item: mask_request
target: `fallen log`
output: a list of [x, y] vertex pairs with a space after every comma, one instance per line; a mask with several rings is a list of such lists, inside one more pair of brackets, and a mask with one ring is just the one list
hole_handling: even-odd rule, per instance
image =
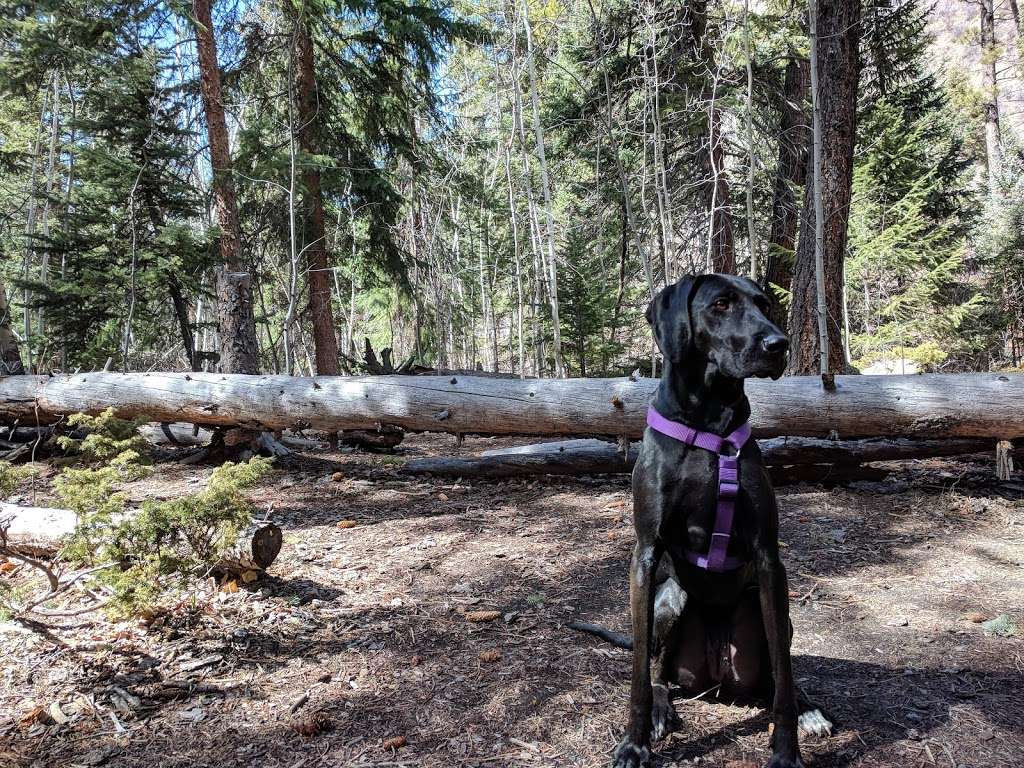
[[72, 532], [77, 524], [77, 515], [72, 511], [58, 508], [36, 507], [26, 507], [0, 502], [0, 530], [5, 529], [4, 536], [7, 545], [0, 544], [0, 555], [5, 549], [24, 556], [38, 558], [51, 558], [60, 547], [61, 539]]
[[[0, 540], [0, 556], [6, 551], [34, 558], [49, 559], [57, 554], [65, 538], [75, 530], [78, 519], [74, 511], [58, 508], [26, 507], [0, 502], [0, 528], [5, 531]], [[247, 582], [252, 581], [263, 571], [270, 567], [279, 553], [282, 545], [282, 531], [277, 525], [263, 521], [255, 521], [240, 533], [234, 546], [211, 569], [211, 573], [220, 577], [237, 577]]]
[[[452, 477], [478, 477], [501, 478], [543, 474], [556, 475], [621, 474], [632, 472], [640, 443], [631, 444], [628, 455], [624, 457], [616, 445], [596, 438], [537, 444], [485, 451], [478, 457], [433, 457], [408, 461], [399, 471], [406, 474], [429, 474]], [[916, 459], [987, 452], [994, 450], [994, 442], [982, 439], [921, 440], [897, 439], [880, 439], [853, 441], [835, 441], [807, 438], [784, 437], [758, 441], [766, 464], [770, 467], [805, 466], [825, 467], [805, 473], [807, 477], [827, 474], [827, 467], [851, 467], [870, 462]], [[800, 472], [790, 471], [786, 477], [800, 477]]]
[[[643, 430], [647, 404], [657, 382], [648, 378], [508, 380], [457, 376], [300, 377], [231, 375], [214, 373], [132, 373], [95, 372], [71, 375], [0, 377], [0, 421], [39, 419], [42, 424], [76, 412], [96, 413], [113, 406], [118, 416], [265, 430], [317, 428], [327, 431], [376, 428], [385, 423], [411, 431], [433, 431], [463, 434], [599, 435], [639, 437]], [[752, 424], [756, 436], [867, 437], [985, 437], [993, 440], [1024, 437], [1024, 374], [928, 374], [909, 376], [836, 376], [834, 390], [825, 390], [818, 377], [786, 377], [776, 382], [754, 379], [745, 385], [752, 404]]]

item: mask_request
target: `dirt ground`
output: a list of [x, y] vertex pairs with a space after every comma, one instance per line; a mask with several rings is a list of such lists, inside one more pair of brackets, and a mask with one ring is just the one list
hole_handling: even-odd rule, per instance
[[[148, 626], [90, 618], [57, 632], [65, 646], [15, 624], [0, 625], [0, 766], [177, 766], [310, 768], [328, 766], [604, 766], [621, 733], [627, 704], [629, 654], [563, 628], [574, 617], [626, 630], [631, 503], [626, 478], [456, 482], [403, 477], [396, 472], [404, 458], [453, 452], [453, 439], [442, 435], [407, 438], [398, 457], [315, 451], [284, 458], [254, 496], [285, 529], [285, 545], [269, 580], [253, 591], [207, 591], [188, 597]], [[1005, 614], [1024, 623], [1024, 483], [997, 483], [983, 464], [931, 460], [904, 465], [891, 480], [851, 488], [793, 487], [780, 489], [781, 533], [791, 583], [796, 678], [838, 723], [833, 737], [802, 740], [808, 766], [920, 766], [1010, 768], [1024, 765], [1024, 645], [1020, 636], [989, 636], [977, 621]], [[769, 758], [766, 711], [719, 702], [713, 695], [677, 704], [683, 727], [656, 748], [656, 765], [755, 768]], [[134, 497], [168, 497], [197, 488], [210, 469], [168, 463], [131, 489]], [[464, 453], [512, 441], [466, 440]], [[51, 717], [25, 717], [41, 705]], [[20, 568], [0, 578], [24, 579]]]

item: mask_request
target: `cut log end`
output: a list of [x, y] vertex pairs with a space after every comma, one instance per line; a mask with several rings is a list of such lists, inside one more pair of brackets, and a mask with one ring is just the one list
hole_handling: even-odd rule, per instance
[[274, 523], [258, 522], [251, 525], [238, 536], [235, 546], [225, 553], [220, 560], [211, 570], [211, 574], [219, 580], [236, 577], [244, 581], [252, 581], [272, 565], [282, 548], [283, 536], [281, 528]]

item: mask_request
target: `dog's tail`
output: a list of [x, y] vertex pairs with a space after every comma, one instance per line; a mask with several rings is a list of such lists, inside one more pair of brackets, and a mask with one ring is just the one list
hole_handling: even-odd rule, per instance
[[570, 629], [594, 635], [602, 639], [616, 647], [628, 650], [633, 650], [633, 645], [632, 638], [627, 635], [613, 631], [596, 624], [581, 622], [571, 622], [565, 625]]

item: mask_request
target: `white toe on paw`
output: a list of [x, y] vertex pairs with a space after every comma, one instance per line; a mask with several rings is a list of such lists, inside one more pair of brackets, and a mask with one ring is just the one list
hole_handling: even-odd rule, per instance
[[800, 732], [805, 735], [823, 737], [831, 736], [833, 725], [818, 708], [804, 712], [800, 716], [798, 722]]

